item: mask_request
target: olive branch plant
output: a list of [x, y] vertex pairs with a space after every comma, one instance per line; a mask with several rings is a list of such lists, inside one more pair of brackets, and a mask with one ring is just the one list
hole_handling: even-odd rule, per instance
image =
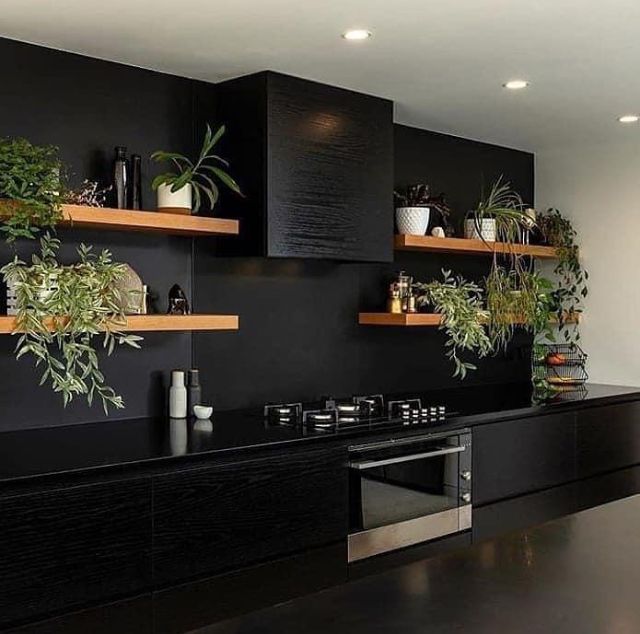
[[124, 345], [139, 349], [141, 337], [121, 331], [126, 322], [124, 307], [128, 304], [116, 286], [126, 272], [125, 264], [114, 263], [110, 252], [106, 249], [96, 255], [90, 246], [80, 245], [77, 250], [79, 261], [71, 265], [61, 265], [56, 258], [61, 242], [47, 233], [40, 240], [40, 254], [33, 253], [30, 266], [16, 256], [0, 270], [5, 280], [15, 291], [17, 302], [16, 329], [16, 359], [30, 354], [35, 360], [35, 366], [42, 369], [40, 385], [49, 382], [54, 392], [61, 393], [65, 407], [77, 396], [84, 395], [90, 406], [98, 396], [106, 414], [110, 405], [117, 409], [124, 408], [123, 399], [108, 385], [100, 368], [94, 338], [102, 338], [102, 346], [110, 356], [116, 347]]

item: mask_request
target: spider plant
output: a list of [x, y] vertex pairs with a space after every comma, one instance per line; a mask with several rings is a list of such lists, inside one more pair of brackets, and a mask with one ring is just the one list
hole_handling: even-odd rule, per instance
[[193, 189], [193, 209], [196, 213], [201, 206], [203, 195], [207, 198], [213, 209], [219, 197], [219, 190], [216, 180], [241, 196], [240, 187], [224, 168], [229, 166], [228, 162], [216, 154], [211, 153], [225, 132], [225, 125], [220, 126], [214, 134], [207, 123], [205, 136], [199, 156], [195, 162], [183, 155], [175, 152], [157, 151], [151, 155], [151, 159], [157, 162], [170, 162], [176, 170], [172, 172], [166, 172], [155, 177], [152, 183], [152, 189], [156, 190], [162, 185], [170, 186], [171, 192], [175, 193], [189, 183]]

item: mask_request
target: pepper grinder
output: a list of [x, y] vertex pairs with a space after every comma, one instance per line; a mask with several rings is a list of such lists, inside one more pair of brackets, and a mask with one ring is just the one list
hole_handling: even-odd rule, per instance
[[127, 209], [128, 174], [126, 154], [126, 147], [118, 145], [115, 149], [114, 174], [113, 172], [115, 197], [115, 206], [119, 209]]
[[189, 416], [194, 416], [194, 407], [201, 404], [201, 388], [199, 378], [199, 369], [192, 369], [188, 371], [187, 380], [187, 407]]
[[132, 154], [131, 159], [131, 182], [130, 191], [131, 201], [130, 208], [134, 210], [138, 210], [142, 209], [141, 182], [141, 156], [136, 154]]
[[169, 392], [169, 414], [170, 418], [187, 418], [187, 390], [185, 386], [185, 372], [181, 370], [173, 370], [171, 374], [171, 384]]

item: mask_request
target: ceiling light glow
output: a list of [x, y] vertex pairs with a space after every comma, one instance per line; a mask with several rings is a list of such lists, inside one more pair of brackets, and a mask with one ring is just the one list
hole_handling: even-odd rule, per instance
[[511, 80], [503, 84], [503, 87], [510, 90], [518, 90], [523, 89], [529, 86], [529, 82], [525, 80], [521, 80], [517, 79], [518, 80]]
[[373, 35], [370, 31], [363, 29], [352, 29], [345, 31], [342, 35], [342, 37], [347, 40], [356, 41], [360, 41], [365, 40], [371, 37]]
[[618, 118], [619, 123], [635, 123], [639, 121], [640, 120], [640, 116], [636, 115], [623, 115]]

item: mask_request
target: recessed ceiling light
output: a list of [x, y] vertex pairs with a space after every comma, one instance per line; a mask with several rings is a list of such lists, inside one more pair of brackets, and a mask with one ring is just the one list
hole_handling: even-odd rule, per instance
[[529, 86], [529, 82], [525, 80], [511, 80], [503, 84], [503, 87], [512, 90], [516, 90], [523, 89]]
[[623, 115], [618, 118], [619, 123], [635, 123], [639, 121], [640, 120], [640, 116], [636, 115]]
[[363, 29], [353, 29], [345, 31], [342, 35], [342, 37], [347, 40], [352, 40], [356, 41], [361, 40], [365, 40], [371, 37], [373, 35], [370, 31]]

